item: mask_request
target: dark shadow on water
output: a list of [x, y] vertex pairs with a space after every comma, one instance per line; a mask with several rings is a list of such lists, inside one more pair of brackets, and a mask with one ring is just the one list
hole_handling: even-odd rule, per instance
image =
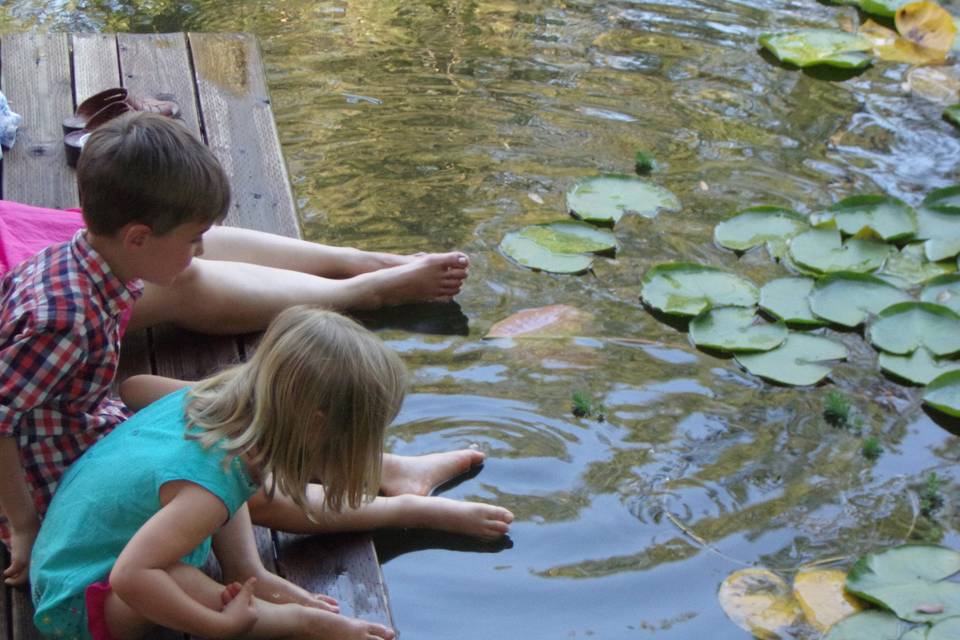
[[477, 464], [462, 473], [453, 477], [433, 488], [430, 492], [431, 496], [439, 495], [454, 488], [463, 483], [477, 476], [483, 470], [484, 464]]
[[382, 564], [407, 553], [433, 549], [479, 553], [497, 553], [514, 547], [512, 539], [508, 536], [492, 541], [486, 541], [470, 536], [423, 529], [382, 529], [372, 534], [378, 558]]
[[355, 311], [350, 314], [356, 321], [373, 331], [384, 329], [400, 329], [415, 333], [439, 335], [458, 335], [465, 336], [469, 334], [469, 320], [455, 301], [448, 303], [429, 303], [402, 305], [371, 311]]
[[960, 418], [944, 413], [927, 405], [923, 405], [922, 409], [933, 422], [953, 435], [960, 436]]
[[642, 305], [647, 312], [658, 321], [671, 327], [684, 334], [688, 333], [688, 327], [690, 318], [670, 315], [663, 312], [649, 305], [641, 299]]

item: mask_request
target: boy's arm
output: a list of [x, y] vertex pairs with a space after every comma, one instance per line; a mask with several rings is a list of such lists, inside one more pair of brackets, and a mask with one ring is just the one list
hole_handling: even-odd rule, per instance
[[119, 394], [125, 405], [133, 411], [137, 411], [166, 395], [185, 387], [189, 386], [193, 383], [187, 381], [146, 374], [132, 376], [124, 380], [119, 386]]
[[213, 550], [221, 567], [225, 583], [236, 582], [243, 583], [252, 576], [257, 578], [255, 593], [258, 598], [273, 603], [286, 603], [290, 602], [334, 612], [339, 612], [339, 608], [334, 598], [321, 594], [314, 594], [267, 570], [263, 565], [255, 540], [248, 506], [244, 504], [234, 515], [213, 537]]
[[0, 351], [0, 510], [8, 520], [11, 538], [11, 565], [2, 573], [7, 584], [23, 584], [27, 581], [30, 552], [39, 527], [39, 520], [18, 450], [17, 439], [23, 415], [44, 403], [63, 378], [71, 374], [75, 368], [86, 356], [86, 345], [68, 322], [59, 326], [24, 330], [17, 340]]
[[117, 596], [138, 613], [154, 623], [197, 636], [212, 638], [221, 638], [239, 635], [248, 629], [256, 620], [212, 609], [197, 601], [187, 593], [169, 572], [170, 567], [177, 565], [181, 558], [197, 547], [225, 521], [228, 515], [226, 508], [221, 500], [200, 486], [187, 482], [173, 482], [162, 487], [161, 492], [167, 503], [141, 527], [122, 551], [110, 574], [110, 584]]
[[16, 439], [12, 437], [0, 437], [0, 510], [8, 520], [11, 532], [11, 564], [3, 572], [4, 582], [9, 585], [21, 585], [27, 583], [30, 553], [39, 528], [39, 519], [25, 479]]

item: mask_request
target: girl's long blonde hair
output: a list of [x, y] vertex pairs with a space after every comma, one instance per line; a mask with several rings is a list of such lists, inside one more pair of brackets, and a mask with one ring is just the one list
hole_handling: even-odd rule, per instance
[[272, 321], [254, 355], [247, 361], [200, 382], [189, 392], [186, 410], [188, 425], [201, 430], [198, 439], [206, 446], [220, 446], [232, 455], [245, 454], [262, 477], [271, 476], [270, 495], [277, 489], [310, 514], [305, 490], [309, 482], [320, 482], [325, 488], [325, 506], [339, 512], [345, 503], [354, 508], [379, 490], [384, 429], [398, 414], [405, 390], [405, 369], [398, 356], [369, 331], [344, 316], [315, 307], [299, 306], [284, 311]]

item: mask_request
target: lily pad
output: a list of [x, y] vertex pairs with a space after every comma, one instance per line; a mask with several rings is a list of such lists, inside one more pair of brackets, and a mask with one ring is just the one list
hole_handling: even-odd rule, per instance
[[881, 267], [889, 254], [891, 248], [881, 241], [853, 237], [842, 243], [840, 231], [830, 229], [816, 228], [797, 235], [790, 242], [790, 257], [801, 267], [824, 273], [845, 271], [863, 273], [875, 271]]
[[900, 7], [915, 1], [916, 0], [862, 0], [859, 4], [860, 8], [864, 11], [871, 14], [887, 17], [894, 17]]
[[802, 67], [824, 64], [842, 68], [861, 68], [870, 64], [871, 58], [866, 52], [872, 48], [868, 39], [839, 30], [823, 29], [804, 29], [776, 34], [762, 34], [758, 42], [782, 61]]
[[[897, 277], [910, 285], [921, 284], [935, 277], [956, 271], [956, 265], [951, 262], [945, 262], [942, 258], [938, 258], [939, 261], [930, 261], [926, 255], [927, 247], [930, 243], [935, 243], [941, 252], [946, 244], [940, 241], [929, 240], [925, 243], [918, 242], [905, 245], [899, 252], [893, 251], [888, 258], [881, 273]], [[955, 251], [960, 253], [960, 239], [954, 240]]]
[[954, 185], [935, 190], [926, 196], [923, 201], [922, 205], [936, 210], [953, 209], [960, 210], [960, 185]]
[[660, 210], [679, 210], [680, 202], [673, 193], [661, 186], [628, 175], [606, 175], [588, 179], [577, 183], [567, 192], [567, 205], [569, 210], [576, 218], [600, 224], [614, 225], [625, 213], [634, 213], [649, 218], [655, 217]]
[[593, 259], [592, 255], [555, 253], [534, 240], [524, 236], [518, 230], [506, 234], [500, 244], [501, 251], [521, 265], [533, 269], [562, 274], [577, 274], [585, 272], [592, 266]]
[[942, 581], [960, 570], [960, 553], [943, 547], [919, 544], [901, 546], [861, 557], [848, 572], [845, 588], [853, 594], [890, 610], [902, 619], [917, 622], [934, 622], [960, 614], [960, 584]]
[[920, 385], [926, 385], [944, 373], [960, 370], [960, 361], [935, 358], [926, 348], [920, 347], [908, 356], [897, 355], [881, 352], [879, 356], [879, 366], [885, 371], [904, 380]]
[[876, 277], [864, 274], [841, 272], [824, 277], [817, 281], [809, 297], [810, 308], [815, 315], [828, 321], [848, 327], [855, 327], [864, 322], [867, 318], [896, 303], [911, 300], [909, 294], [894, 286]]
[[940, 621], [930, 628], [926, 635], [926, 640], [955, 640], [960, 637], [960, 617], [954, 617]]
[[790, 333], [782, 345], [765, 353], [737, 355], [736, 360], [751, 373], [760, 377], [783, 384], [800, 386], [816, 384], [830, 373], [831, 367], [824, 363], [829, 361], [845, 359], [848, 351], [842, 344], [821, 337], [798, 333]]
[[922, 301], [946, 306], [956, 313], [960, 314], [960, 275], [956, 274], [947, 274], [929, 280], [920, 295]]
[[861, 195], [846, 198], [838, 202], [822, 213], [814, 216], [814, 223], [831, 219], [835, 221], [838, 229], [846, 235], [852, 236], [867, 228], [874, 230], [884, 241], [893, 241], [913, 236], [917, 228], [916, 214], [913, 209], [903, 202], [895, 198], [876, 195]]
[[935, 191], [928, 196], [917, 212], [918, 229], [917, 238], [926, 241], [924, 246], [927, 258], [933, 262], [957, 255], [960, 242], [960, 187], [956, 186]]
[[683, 316], [695, 316], [707, 309], [720, 306], [740, 306], [753, 307], [757, 302], [759, 293], [754, 285], [741, 277], [711, 267], [689, 263], [665, 263], [649, 269], [643, 277], [641, 293], [641, 299], [652, 307], [669, 314]]
[[834, 569], [808, 569], [799, 571], [794, 578], [793, 592], [804, 613], [806, 620], [821, 632], [825, 632], [840, 621], [864, 609], [864, 604], [844, 591], [846, 572]]
[[904, 302], [890, 306], [879, 313], [876, 320], [868, 329], [867, 336], [871, 343], [879, 349], [894, 354], [908, 354], [923, 346], [936, 356], [946, 356], [960, 351], [960, 316], [944, 306], [925, 302]]
[[926, 625], [921, 625], [909, 630], [900, 637], [900, 640], [928, 640], [928, 631], [932, 628]]
[[527, 226], [517, 232], [520, 236], [533, 240], [545, 248], [553, 252], [570, 254], [585, 253], [593, 253], [603, 255], [612, 255], [616, 248], [616, 239], [612, 232], [580, 221], [565, 220], [544, 224]]
[[[764, 243], [785, 246], [787, 239], [808, 228], [805, 218], [797, 212], [774, 206], [758, 206], [742, 210], [716, 226], [714, 232], [714, 239], [718, 245], [736, 251], [744, 251]], [[782, 254], [782, 250], [770, 249], [771, 256], [777, 257], [778, 253]]]
[[868, 610], [853, 615], [839, 622], [824, 636], [824, 640], [900, 640], [903, 623], [894, 615], [887, 612]]
[[809, 326], [820, 326], [826, 323], [813, 314], [810, 308], [808, 297], [813, 288], [815, 279], [806, 277], [786, 277], [774, 280], [766, 284], [761, 288], [759, 306], [773, 316], [790, 324]]
[[550, 337], [562, 337], [574, 335], [586, 324], [593, 319], [593, 315], [570, 305], [557, 304], [541, 307], [521, 310], [494, 324], [484, 338]]
[[955, 126], [960, 126], [960, 104], [954, 104], [945, 108], [943, 112], [943, 117]]
[[786, 326], [782, 321], [774, 324], [760, 323], [753, 308], [743, 307], [720, 307], [706, 310], [691, 321], [689, 328], [691, 338], [698, 347], [717, 349], [729, 352], [753, 352], [768, 351], [780, 345], [786, 339], [788, 332]]
[[949, 415], [960, 417], [960, 372], [949, 372], [939, 376], [928, 384], [923, 393], [923, 400], [931, 406]]
[[749, 568], [734, 572], [722, 582], [718, 594], [718, 600], [725, 614], [737, 625], [757, 638], [772, 639], [784, 637], [787, 631], [802, 613], [798, 605], [791, 595], [789, 589], [784, 580], [767, 569]]

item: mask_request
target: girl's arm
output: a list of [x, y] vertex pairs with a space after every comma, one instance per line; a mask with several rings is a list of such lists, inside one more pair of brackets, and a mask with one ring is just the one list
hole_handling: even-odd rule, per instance
[[222, 501], [208, 491], [193, 483], [181, 481], [168, 483], [161, 487], [161, 502], [164, 506], [139, 529], [121, 553], [110, 574], [110, 584], [117, 596], [138, 613], [152, 622], [201, 637], [218, 638], [235, 636], [247, 630], [256, 620], [256, 615], [246, 608], [231, 608], [219, 611], [208, 608], [186, 593], [167, 571], [222, 525], [229, 515]]
[[243, 583], [251, 577], [257, 578], [255, 595], [265, 601], [275, 603], [294, 603], [339, 613], [339, 608], [334, 598], [321, 594], [313, 594], [266, 569], [261, 560], [253, 533], [253, 528], [248, 508], [246, 504], [234, 514], [229, 522], [218, 530], [213, 537], [213, 549], [223, 572], [225, 583], [235, 582]]
[[119, 394], [123, 402], [133, 411], [137, 411], [162, 397], [189, 385], [193, 383], [187, 381], [146, 374], [141, 374], [125, 379], [119, 386]]

